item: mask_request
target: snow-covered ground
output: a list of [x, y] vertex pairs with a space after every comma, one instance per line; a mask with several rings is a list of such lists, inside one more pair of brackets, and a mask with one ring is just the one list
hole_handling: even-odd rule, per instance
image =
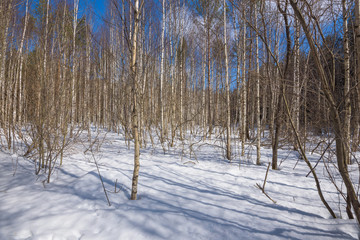
[[[270, 170], [265, 190], [277, 203], [272, 202], [254, 185], [263, 183], [268, 163], [271, 159], [271, 150], [263, 148], [262, 153], [262, 166], [254, 166], [256, 151], [249, 148], [239, 168], [239, 157], [230, 163], [224, 160], [220, 149], [211, 145], [205, 145], [196, 151], [197, 161], [187, 155], [181, 158], [179, 147], [164, 154], [161, 148], [149, 146], [141, 151], [141, 163], [138, 192], [139, 201], [129, 201], [133, 162], [133, 151], [128, 149], [122, 136], [109, 133], [101, 148], [94, 155], [99, 165], [101, 174], [112, 205], [108, 206], [93, 157], [89, 151], [84, 155], [85, 146], [80, 144], [74, 147], [64, 160], [63, 166], [55, 170], [50, 185], [44, 182], [45, 176], [35, 176], [33, 162], [16, 156], [0, 153], [0, 240], [15, 239], [129, 239], [133, 240], [148, 239], [290, 239], [359, 239], [359, 230], [355, 220], [333, 219], [320, 201], [312, 176], [306, 177], [308, 169], [303, 161], [298, 161], [297, 155], [284, 150], [279, 151], [280, 159], [284, 160], [279, 171]], [[339, 210], [339, 196], [325, 175], [321, 163], [316, 169], [321, 181], [325, 197], [338, 216], [347, 217], [343, 207]], [[310, 159], [316, 162], [320, 155], [313, 154]], [[115, 181], [120, 192], [114, 193]]]

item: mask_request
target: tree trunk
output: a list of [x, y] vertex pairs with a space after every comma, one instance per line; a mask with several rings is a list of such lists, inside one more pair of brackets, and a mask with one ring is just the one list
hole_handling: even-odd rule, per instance
[[13, 112], [14, 116], [13, 118], [15, 122], [17, 121], [21, 122], [22, 112], [22, 100], [23, 96], [22, 91], [22, 81], [23, 61], [24, 57], [23, 56], [23, 51], [25, 36], [27, 28], [28, 20], [28, 0], [26, 0], [24, 26], [21, 40], [18, 52], [18, 56], [20, 57], [19, 62], [19, 74], [18, 81], [16, 81], [15, 90], [16, 91], [18, 91], [17, 108], [16, 105], [16, 100], [15, 98], [14, 105], [16, 110]]
[[166, 1], [164, 0], [162, 2], [162, 23], [161, 42], [161, 57], [160, 76], [160, 92], [159, 96], [160, 112], [160, 127], [161, 129], [160, 138], [161, 144], [164, 140], [164, 121], [163, 96], [163, 85], [165, 74], [164, 68], [165, 48], [165, 44], [164, 40], [165, 36], [165, 20], [166, 22], [165, 15], [165, 5]]
[[350, 90], [350, 67], [349, 48], [348, 25], [348, 14], [346, 4], [346, 0], [342, 0], [343, 22], [343, 28], [344, 34], [343, 38], [344, 54], [344, 79], [345, 83], [344, 90], [344, 95], [345, 109], [344, 132], [344, 140], [346, 153], [348, 156], [347, 163], [345, 164], [350, 164], [351, 160], [350, 146], [351, 132], [351, 113]]
[[[38, 131], [39, 135], [38, 139], [39, 151], [38, 149], [39, 155], [39, 159], [41, 162], [41, 167], [43, 168], [45, 167], [44, 154], [44, 137], [45, 111], [43, 104], [45, 104], [44, 97], [45, 99], [45, 83], [47, 76], [47, 49], [48, 35], [49, 29], [48, 25], [49, 21], [49, 16], [50, 0], [47, 0], [46, 11], [45, 29], [44, 44], [43, 70], [41, 78], [41, 82], [40, 87], [38, 98]], [[40, 169], [40, 163], [39, 165], [39, 171]]]
[[[255, 39], [255, 50], [256, 70], [256, 74], [255, 78], [256, 86], [256, 95], [255, 99], [256, 103], [256, 124], [257, 130], [256, 143], [257, 155], [256, 164], [259, 165], [261, 164], [260, 157], [261, 159], [260, 147], [261, 149], [261, 131], [260, 110], [260, 84], [259, 57], [259, 46], [258, 35], [256, 32]], [[257, 3], [255, 3], [254, 6], [254, 14], [255, 28], [257, 28], [258, 22]]]
[[242, 133], [241, 138], [242, 136], [241, 145], [242, 143], [241, 152], [241, 156], [245, 156], [245, 143], [247, 135], [246, 133], [247, 129], [247, 98], [246, 69], [246, 33], [247, 35], [246, 26], [245, 15], [245, 11], [244, 9], [243, 16], [244, 20], [243, 21], [243, 27], [242, 46], [243, 50], [242, 51], [242, 98]]
[[206, 95], [205, 89], [206, 85], [206, 78], [205, 59], [206, 57], [205, 46], [203, 50], [202, 67], [202, 108], [202, 119], [203, 135], [203, 141], [207, 140], [206, 139], [207, 134], [206, 123], [206, 101], [205, 103]]
[[4, 33], [2, 37], [1, 55], [0, 64], [0, 89], [1, 93], [0, 106], [1, 114], [0, 118], [1, 124], [5, 124], [6, 112], [6, 98], [5, 100], [6, 84], [5, 74], [6, 66], [6, 52], [8, 45], [8, 36], [10, 25], [10, 18], [11, 20], [10, 14], [8, 14], [12, 8], [12, 2], [11, 0], [9, 4], [8, 2], [8, 8], [4, 7], [2, 11], [5, 19], [5, 24], [1, 27], [4, 27]]
[[[176, 79], [175, 75], [176, 59], [176, 50], [174, 55], [174, 46], [172, 38], [173, 38], [174, 33], [172, 32], [170, 43], [170, 57], [171, 61], [170, 68], [171, 90], [171, 139], [171, 147], [175, 146], [174, 145], [174, 141], [176, 134], [176, 104], [175, 87], [175, 83]], [[172, 14], [176, 11], [173, 11], [171, 6], [169, 8]], [[171, 0], [170, 3], [171, 4]]]
[[356, 99], [358, 108], [354, 132], [355, 130], [353, 137], [353, 151], [357, 151], [358, 150], [358, 146], [360, 142], [360, 89], [359, 85], [360, 81], [360, 0], [355, 0], [355, 35], [356, 65], [356, 82], [357, 80], [356, 89], [356, 93], [357, 97]]
[[183, 137], [183, 117], [184, 113], [183, 108], [183, 102], [184, 78], [184, 66], [185, 62], [184, 41], [183, 33], [184, 21], [184, 17], [182, 13], [181, 17], [181, 21], [180, 38], [180, 52], [179, 57], [180, 55], [179, 62], [180, 67], [179, 71], [179, 75], [180, 79], [179, 83], [180, 93], [179, 95], [180, 99], [179, 105], [180, 109], [179, 114], [180, 114], [179, 121], [180, 121], [179, 130], [180, 138], [182, 141]]
[[[300, 50], [300, 45], [299, 41], [300, 37], [300, 26], [297, 20], [295, 18], [295, 28], [294, 49], [294, 85], [293, 90], [294, 94], [293, 99], [294, 97], [293, 104], [293, 114], [292, 118], [294, 119], [294, 123], [296, 131], [299, 132], [300, 102]], [[293, 140], [294, 148], [294, 149], [298, 149], [297, 143], [295, 139]]]
[[226, 107], [227, 111], [226, 118], [226, 129], [227, 137], [226, 152], [226, 156], [228, 160], [231, 160], [231, 123], [230, 119], [231, 115], [230, 108], [230, 94], [229, 73], [228, 53], [227, 46], [227, 33], [226, 12], [226, 0], [223, 1], [224, 11], [224, 41], [225, 61], [225, 71], [226, 77], [225, 75], [226, 95]]
[[78, 12], [79, 0], [74, 0], [73, 19], [73, 25], [72, 54], [72, 71], [71, 90], [71, 135], [76, 119], [76, 91], [75, 87], [76, 87], [75, 83], [76, 79], [76, 42], [77, 22]]
[[131, 58], [130, 74], [132, 83], [133, 106], [132, 115], [133, 115], [132, 119], [132, 123], [134, 143], [134, 168], [133, 172], [132, 183], [131, 200], [137, 200], [138, 185], [138, 181], [140, 165], [140, 146], [138, 128], [138, 121], [137, 98], [138, 93], [137, 72], [137, 68], [136, 64], [137, 60], [137, 37], [139, 26], [139, 0], [135, 0], [134, 7], [133, 12], [134, 10], [134, 29], [132, 37]]
[[[282, 122], [283, 106], [283, 101], [282, 94], [283, 96], [285, 90], [285, 86], [284, 81], [287, 74], [289, 64], [290, 56], [291, 41], [290, 34], [290, 29], [288, 21], [287, 8], [287, 1], [284, 9], [281, 8], [279, 0], [277, 2], [277, 7], [279, 11], [282, 15], [284, 20], [285, 25], [286, 37], [286, 60], [284, 68], [282, 71], [278, 71], [278, 74], [280, 74], [280, 90], [278, 95], [277, 110], [274, 129], [275, 132], [274, 137], [272, 143], [272, 149], [273, 153], [272, 160], [272, 169], [277, 169], [277, 154], [280, 134]], [[275, 50], [278, 51], [278, 49]]]
[[211, 137], [213, 125], [211, 106], [211, 96], [212, 92], [211, 87], [211, 81], [210, 77], [211, 67], [211, 58], [210, 37], [210, 30], [211, 26], [210, 17], [210, 4], [207, 4], [208, 7], [207, 12], [207, 18], [206, 22], [207, 26], [207, 69], [208, 89], [208, 120], [209, 130], [208, 134], [210, 139]]

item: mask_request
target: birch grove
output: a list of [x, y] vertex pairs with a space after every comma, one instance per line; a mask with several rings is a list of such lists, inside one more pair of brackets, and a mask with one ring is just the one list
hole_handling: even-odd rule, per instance
[[[196, 158], [196, 149], [210, 143], [223, 154], [224, 161], [242, 164], [249, 159], [251, 154], [256, 154], [256, 161], [248, 164], [261, 165], [271, 161], [272, 170], [281, 171], [281, 163], [286, 160], [277, 155], [279, 149], [296, 149], [298, 158], [309, 166], [322, 202], [332, 216], [337, 217], [321, 192], [321, 182], [317, 181], [316, 172], [320, 170], [305, 157], [314, 152], [320, 153], [331, 180], [336, 174], [341, 179], [333, 182], [349, 218], [353, 217], [360, 221], [360, 206], [358, 198], [358, 182], [352, 181], [349, 167], [358, 166], [360, 119], [360, 30], [359, 1], [255, 0], [236, 1], [232, 0], [196, 0], [192, 1], [176, 0], [151, 1], [129, 0], [107, 0], [104, 12], [98, 12], [88, 0], [36, 1], [2, 0], [0, 4], [0, 149], [9, 153], [18, 153], [34, 161], [34, 174], [46, 174], [49, 183], [55, 169], [66, 163], [64, 156], [71, 145], [79, 141], [81, 134], [86, 132], [89, 143], [98, 130], [112, 131], [124, 136], [128, 148], [134, 151], [134, 168], [131, 183], [131, 199], [136, 200], [141, 190], [138, 186], [141, 181], [141, 150], [161, 145], [163, 153], [178, 153]], [[262, 156], [259, 151], [269, 147], [272, 156]]]

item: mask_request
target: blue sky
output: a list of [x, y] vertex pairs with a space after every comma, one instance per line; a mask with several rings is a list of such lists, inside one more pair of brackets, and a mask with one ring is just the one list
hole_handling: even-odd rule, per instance
[[79, 8], [81, 16], [85, 12], [86, 12], [88, 7], [91, 7], [93, 12], [94, 12], [94, 19], [95, 23], [99, 21], [101, 17], [103, 17], [105, 13], [106, 9], [105, 10], [106, 2], [105, 0], [79, 0]]
[[[79, 0], [79, 17], [83, 16], [85, 14], [90, 14], [92, 23], [93, 30], [96, 31], [101, 24], [102, 24], [102, 17], [105, 15], [106, 9], [107, 0]], [[73, 1], [74, 0], [67, 0], [68, 4], [72, 5]], [[88, 11], [91, 10], [91, 13]]]
[[[105, 1], [103, 0], [88, 0], [92, 5], [93, 3], [94, 8], [94, 12], [98, 15], [103, 16], [103, 15], [105, 11]], [[87, 0], [82, 0], [85, 1]]]

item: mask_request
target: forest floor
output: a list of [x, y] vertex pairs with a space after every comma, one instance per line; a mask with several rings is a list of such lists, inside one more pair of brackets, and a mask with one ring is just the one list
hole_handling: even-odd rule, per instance
[[[202, 145], [198, 144], [192, 146], [197, 158], [190, 158], [189, 143], [175, 147], [164, 153], [160, 145], [148, 146], [141, 150], [141, 162], [137, 202], [129, 200], [133, 167], [133, 150], [128, 148], [122, 135], [108, 133], [101, 145], [96, 144], [97, 151], [84, 151], [89, 147], [89, 143], [77, 144], [72, 147], [64, 159], [62, 166], [55, 169], [49, 184], [45, 182], [46, 174], [36, 176], [34, 172], [34, 163], [15, 154], [0, 153], [0, 239], [6, 240], [17, 239], [128, 239], [136, 240], [145, 239], [267, 239], [359, 239], [359, 229], [355, 220], [348, 220], [343, 201], [330, 181], [321, 160], [316, 168], [326, 200], [340, 218], [334, 220], [320, 201], [312, 175], [306, 176], [310, 172], [304, 161], [298, 159], [298, 153], [287, 149], [279, 150], [280, 170], [269, 170], [265, 191], [276, 203], [272, 202], [255, 184], [262, 186], [272, 153], [270, 148], [262, 148], [261, 154], [262, 166], [255, 166], [256, 148], [247, 144], [245, 157], [234, 156], [234, 160], [230, 162], [224, 160], [223, 151], [219, 143], [214, 140]], [[108, 206], [94, 159], [96, 159], [111, 205]], [[314, 166], [320, 156], [320, 152], [308, 155]], [[353, 174], [354, 181], [358, 182], [357, 163], [349, 167], [354, 170]], [[238, 152], [239, 146], [234, 146], [234, 153]], [[115, 181], [117, 188], [115, 193]]]

